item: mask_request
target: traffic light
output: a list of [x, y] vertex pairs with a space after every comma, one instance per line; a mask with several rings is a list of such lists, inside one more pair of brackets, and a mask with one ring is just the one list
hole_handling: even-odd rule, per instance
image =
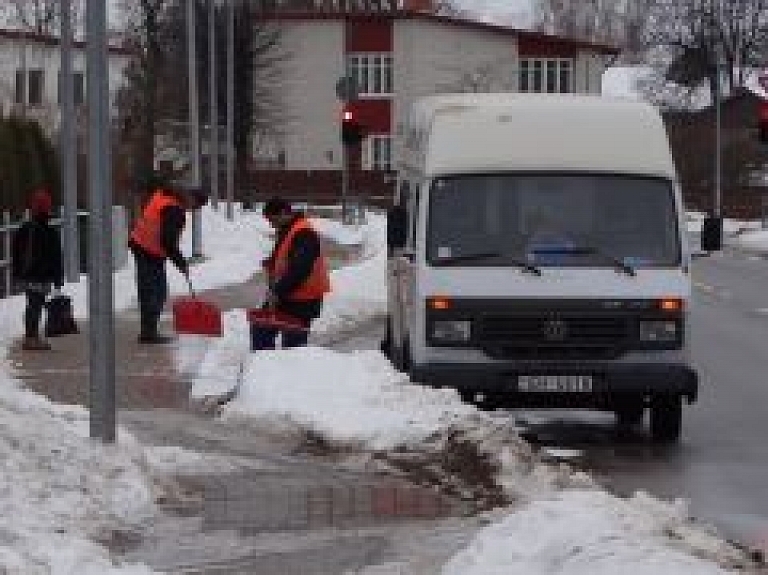
[[758, 137], [761, 144], [768, 146], [768, 100], [764, 100], [758, 103]]
[[343, 111], [341, 130], [341, 138], [344, 145], [349, 146], [356, 146], [365, 138], [365, 128], [359, 121], [356, 115], [352, 110], [347, 109]]

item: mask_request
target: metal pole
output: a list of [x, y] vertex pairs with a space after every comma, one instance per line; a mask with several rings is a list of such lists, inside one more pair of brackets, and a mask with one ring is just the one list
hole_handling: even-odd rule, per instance
[[12, 293], [12, 283], [11, 262], [12, 244], [11, 215], [7, 210], [3, 212], [2, 222], [2, 226], [4, 230], [3, 239], [3, 256], [6, 261], [6, 265], [4, 269], [5, 273], [5, 295], [9, 297]]
[[[187, 47], [189, 88], [188, 105], [191, 166], [190, 184], [195, 187], [199, 187], [201, 183], [200, 154], [200, 138], [197, 69], [196, 30], [196, 6], [197, 0], [187, 0]], [[192, 257], [202, 257], [202, 221], [201, 210], [195, 210], [192, 214], [191, 228], [192, 250]]]
[[341, 177], [341, 209], [342, 223], [348, 223], [348, 212], [349, 176], [349, 152], [347, 143], [342, 145], [341, 160], [342, 164]]
[[722, 189], [722, 157], [721, 134], [722, 125], [721, 110], [721, 70], [720, 53], [718, 49], [716, 57], [715, 88], [715, 180], [714, 193], [715, 191], [713, 214], [717, 218], [721, 217]]
[[209, 166], [211, 186], [212, 206], [217, 210], [220, 197], [219, 183], [219, 144], [218, 125], [219, 121], [216, 67], [216, 51], [215, 47], [216, 27], [216, 0], [209, 0], [209, 17], [208, 21], [209, 49], [209, 121], [210, 125], [209, 138]]
[[227, 52], [227, 124], [226, 128], [227, 150], [227, 197], [226, 216], [231, 221], [234, 217], [233, 205], [234, 197], [234, 29], [235, 2], [230, 0], [229, 5], [228, 17]]
[[109, 99], [106, 22], [106, 0], [87, 0], [87, 91], [88, 113], [88, 172], [90, 215], [89, 222], [89, 309], [90, 331], [89, 337], [90, 365], [90, 436], [109, 443], [114, 442], [116, 437], [115, 390], [115, 360], [111, 225], [112, 189], [110, 162]]
[[71, 0], [60, 0], [61, 34], [61, 64], [60, 87], [61, 107], [60, 148], [62, 183], [62, 241], [64, 249], [64, 268], [68, 282], [77, 282], [80, 276], [77, 211], [78, 207], [77, 172], [77, 137], [75, 131], [75, 111], [72, 57], [73, 51], [73, 38]]

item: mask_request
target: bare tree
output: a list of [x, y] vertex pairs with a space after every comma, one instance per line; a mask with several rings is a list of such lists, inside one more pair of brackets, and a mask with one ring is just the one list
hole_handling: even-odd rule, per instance
[[134, 52], [134, 57], [125, 70], [125, 85], [118, 95], [117, 103], [122, 118], [121, 133], [121, 142], [127, 148], [122, 152], [132, 158], [133, 177], [146, 183], [154, 169], [154, 149], [158, 129], [159, 105], [163, 100], [160, 93], [164, 83], [161, 78], [168, 44], [163, 36], [162, 19], [169, 8], [172, 0], [124, 0], [120, 6], [127, 46]]
[[535, 6], [535, 20], [537, 29], [551, 33], [577, 39], [597, 41], [616, 42], [623, 39], [625, 18], [627, 14], [623, 0], [537, 0]]
[[[137, 56], [126, 71], [126, 85], [119, 95], [118, 104], [122, 118], [122, 139], [128, 143], [134, 158], [134, 177], [142, 178], [153, 171], [155, 146], [158, 135], [162, 134], [175, 148], [183, 148], [180, 142], [187, 137], [172, 133], [172, 127], [186, 124], [188, 113], [186, 0], [124, 0], [123, 18], [129, 24], [126, 33]], [[239, 169], [246, 165], [255, 131], [270, 132], [280, 120], [283, 108], [277, 89], [281, 83], [281, 62], [288, 56], [281, 50], [279, 29], [265, 24], [261, 14], [265, 9], [263, 0], [240, 0], [235, 5], [235, 123], [234, 142]], [[197, 52], [194, 56], [197, 63], [199, 78], [208, 78], [208, 13], [205, 2], [196, 0], [197, 18]], [[202, 82], [199, 100], [200, 116], [220, 125], [226, 116], [226, 86], [224, 74], [219, 74], [217, 84], [218, 118], [209, 118], [208, 82]], [[216, 70], [226, 70], [226, 20], [222, 8], [218, 9], [216, 19], [217, 55]]]
[[727, 84], [726, 91], [743, 86], [749, 70], [763, 62], [766, 55], [766, 40], [768, 36], [768, 0], [693, 0], [683, 3], [672, 0], [655, 0], [651, 8], [646, 31], [646, 41], [649, 46], [660, 46], [667, 49], [669, 66], [663, 79], [688, 87], [696, 87], [708, 81], [711, 95], [715, 95], [717, 81], [718, 51], [722, 57]]
[[[18, 27], [26, 31], [44, 35], [56, 36], [59, 31], [60, 19], [59, 0], [0, 0], [0, 20], [5, 25]], [[73, 21], [77, 30], [81, 28], [85, 0], [73, 0], [72, 4], [73, 14]]]

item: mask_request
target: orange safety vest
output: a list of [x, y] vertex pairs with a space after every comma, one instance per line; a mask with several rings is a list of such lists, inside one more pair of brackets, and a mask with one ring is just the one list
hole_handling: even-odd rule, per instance
[[[308, 301], [322, 299], [324, 295], [330, 292], [330, 280], [326, 258], [322, 252], [315, 260], [311, 273], [304, 282], [288, 296], [288, 300], [299, 301]], [[299, 232], [307, 230], [314, 232], [306, 218], [300, 217], [292, 225], [290, 229], [275, 250], [268, 271], [269, 276], [272, 283], [278, 280], [285, 272], [287, 265], [287, 260], [294, 238]]]
[[161, 239], [162, 227], [162, 212], [166, 207], [173, 206], [184, 208], [178, 199], [168, 194], [162, 189], [156, 190], [137, 221], [131, 234], [131, 240], [151, 255], [164, 258], [168, 255]]

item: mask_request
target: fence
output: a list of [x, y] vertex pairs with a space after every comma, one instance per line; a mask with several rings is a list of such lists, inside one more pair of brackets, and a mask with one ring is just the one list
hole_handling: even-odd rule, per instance
[[[11, 272], [11, 249], [14, 233], [22, 224], [24, 220], [13, 221], [10, 211], [4, 211], [0, 219], [0, 272], [0, 298], [4, 298], [10, 295], [15, 295], [18, 291], [13, 284], [13, 280]], [[114, 268], [118, 269], [123, 266], [127, 258], [127, 222], [125, 209], [121, 206], [114, 206], [112, 216], [112, 245]], [[89, 211], [78, 211], [78, 220], [79, 272], [87, 273], [88, 249], [88, 221]], [[62, 219], [58, 217], [51, 220], [51, 224], [56, 227], [61, 227]]]

